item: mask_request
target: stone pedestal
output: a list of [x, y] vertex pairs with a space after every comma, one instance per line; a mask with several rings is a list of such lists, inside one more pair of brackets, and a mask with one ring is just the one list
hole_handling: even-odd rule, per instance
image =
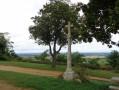
[[74, 81], [75, 79], [75, 75], [74, 71], [65, 71], [63, 78], [68, 81]]

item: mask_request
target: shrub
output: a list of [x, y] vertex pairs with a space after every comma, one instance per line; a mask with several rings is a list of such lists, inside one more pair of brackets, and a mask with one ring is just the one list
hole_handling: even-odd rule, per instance
[[90, 69], [94, 69], [92, 70], [96, 69], [100, 69], [99, 65], [100, 67], [99, 63], [98, 65], [99, 58], [95, 58], [97, 59], [92, 59], [88, 60], [88, 63], [83, 65], [86, 65], [84, 66]]
[[38, 56], [34, 56], [35, 59], [38, 60], [39, 60], [43, 63], [45, 63], [47, 59], [48, 55], [49, 57], [48, 50], [45, 51]]
[[77, 52], [75, 52], [71, 54], [72, 60], [72, 65], [79, 65], [84, 63], [85, 62], [87, 61], [83, 58], [84, 56], [84, 55]]
[[34, 60], [31, 58], [26, 58], [21, 61], [23, 62], [30, 62], [30, 63]]
[[112, 70], [112, 67], [110, 66], [105, 66], [101, 69], [105, 70], [109, 70], [108, 71]]
[[87, 63], [85, 63], [80, 66], [85, 67], [93, 70], [97, 69], [101, 69], [100, 68], [99, 66]]
[[119, 67], [118, 65], [115, 69], [115, 72], [118, 73], [119, 73]]
[[119, 66], [119, 55], [118, 51], [113, 50], [115, 51], [111, 52], [111, 54], [107, 56], [108, 59], [107, 60], [109, 63], [114, 69]]
[[99, 66], [98, 62], [99, 60], [99, 58], [95, 58], [97, 59], [90, 59], [88, 62], [89, 64]]
[[77, 78], [81, 80], [81, 82], [87, 82], [88, 81], [86, 77], [85, 70], [87, 68], [84, 67], [80, 67], [82, 68], [78, 71], [77, 72]]
[[67, 56], [64, 54], [59, 54], [61, 53], [57, 54], [56, 58], [56, 62], [57, 61], [59, 65], [62, 64], [66, 64], [67, 60]]

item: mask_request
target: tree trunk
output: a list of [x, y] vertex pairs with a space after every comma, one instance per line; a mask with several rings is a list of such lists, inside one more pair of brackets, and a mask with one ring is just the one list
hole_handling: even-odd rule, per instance
[[55, 53], [52, 58], [52, 68], [55, 68], [56, 66], [56, 53]]
[[62, 44], [57, 52], [56, 49], [56, 41], [54, 42], [53, 53], [52, 50], [50, 43], [49, 46], [49, 50], [50, 54], [52, 57], [52, 67], [55, 68], [56, 66], [56, 54], [59, 53], [59, 52], [61, 49], [63, 45]]

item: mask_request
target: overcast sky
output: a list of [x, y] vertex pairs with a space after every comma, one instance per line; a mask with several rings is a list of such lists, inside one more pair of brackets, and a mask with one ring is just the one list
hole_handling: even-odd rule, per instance
[[[29, 35], [28, 27], [33, 24], [31, 18], [32, 17], [36, 15], [37, 15], [37, 13], [43, 6], [49, 0], [0, 0], [0, 32], [9, 32], [9, 36], [11, 37], [11, 41], [15, 42], [14, 43], [14, 49], [16, 53], [37, 53], [45, 51], [45, 50], [49, 48], [46, 46], [40, 46], [36, 44], [34, 40], [29, 39], [30, 33]], [[110, 49], [105, 45], [100, 44], [102, 43], [97, 43], [95, 39], [94, 42], [85, 44], [85, 43], [80, 44], [72, 45], [72, 51], [74, 52], [78, 51], [79, 52], [110, 52], [112, 50], [119, 50], [119, 47], [114, 46], [112, 47], [114, 48]], [[84, 3], [88, 3], [88, 0], [71, 0], [72, 2], [73, 3], [80, 2], [80, 1]], [[67, 52], [67, 47], [63, 48], [62, 48], [61, 52]], [[117, 35], [112, 38], [117, 41], [119, 37], [119, 35]]]

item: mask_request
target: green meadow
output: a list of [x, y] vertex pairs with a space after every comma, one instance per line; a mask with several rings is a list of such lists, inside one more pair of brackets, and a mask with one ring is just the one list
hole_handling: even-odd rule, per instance
[[0, 71], [0, 78], [1, 80], [5, 80], [7, 82], [15, 85], [18, 86], [26, 88], [31, 88], [31, 90], [33, 89], [40, 90], [108, 90], [109, 85], [117, 85], [116, 83], [106, 82], [91, 80], [89, 80], [89, 81], [85, 83], [81, 83], [76, 81], [66, 81], [58, 78], [56, 79], [51, 78], [53, 77], [49, 77], [34, 75], [26, 74], [14, 72], [6, 71]]

